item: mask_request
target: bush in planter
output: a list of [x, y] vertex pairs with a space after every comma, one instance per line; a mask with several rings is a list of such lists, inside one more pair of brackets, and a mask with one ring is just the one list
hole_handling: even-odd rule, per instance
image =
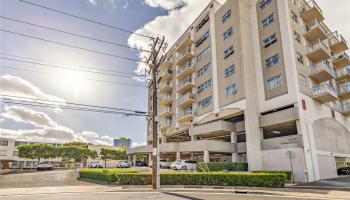
[[252, 173], [263, 173], [278, 174], [285, 174], [286, 176], [286, 180], [289, 181], [291, 180], [292, 176], [292, 172], [288, 170], [259, 170], [257, 171], [252, 171]]
[[[230, 186], [241, 186], [264, 187], [283, 187], [286, 179], [286, 174], [251, 173], [228, 173], [218, 172], [202, 173], [198, 172], [196, 173], [165, 173], [160, 175], [160, 179], [161, 185], [207, 185]], [[151, 184], [151, 180], [152, 178], [151, 174], [131, 174], [126, 173], [122, 174], [116, 174], [119, 184], [124, 185], [146, 185]]]
[[248, 164], [246, 163], [241, 163], [223, 162], [211, 162], [207, 163], [199, 162], [201, 163], [197, 163], [196, 167], [197, 171], [202, 172], [202, 171], [207, 172], [228, 171], [247, 171], [248, 169]]
[[108, 170], [102, 169], [82, 169], [79, 171], [80, 177], [81, 178], [85, 178], [93, 180], [103, 181], [111, 183], [114, 182], [114, 183], [118, 181], [117, 180], [116, 174], [127, 173], [137, 173], [137, 171], [136, 170], [122, 169], [106, 169]]

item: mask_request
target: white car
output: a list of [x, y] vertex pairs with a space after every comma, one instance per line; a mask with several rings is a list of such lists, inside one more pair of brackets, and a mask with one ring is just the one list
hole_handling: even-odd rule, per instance
[[177, 160], [171, 164], [170, 167], [171, 169], [180, 170], [193, 170], [197, 167], [196, 166], [197, 161], [189, 160]]
[[160, 168], [170, 168], [170, 166], [172, 162], [165, 160], [160, 160], [159, 164]]
[[130, 164], [126, 161], [121, 161], [117, 163], [116, 167], [119, 168], [129, 168], [130, 166]]
[[37, 171], [44, 170], [54, 170], [54, 166], [48, 162], [43, 162], [38, 165], [37, 166]]
[[94, 162], [90, 162], [88, 166], [90, 168], [103, 168], [103, 166], [101, 162], [97, 161], [92, 161]]

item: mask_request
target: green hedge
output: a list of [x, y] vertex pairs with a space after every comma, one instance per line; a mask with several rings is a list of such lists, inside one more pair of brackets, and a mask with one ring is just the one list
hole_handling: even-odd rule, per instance
[[291, 180], [292, 176], [292, 175], [291, 171], [285, 170], [261, 170], [257, 171], [252, 171], [252, 173], [262, 173], [277, 174], [285, 174], [286, 176], [286, 180], [289, 181]]
[[[279, 174], [257, 173], [219, 173], [221, 172], [213, 173], [165, 173], [160, 175], [160, 185], [206, 185], [229, 186], [241, 186], [264, 187], [283, 187], [286, 180], [285, 174]], [[120, 185], [147, 185], [151, 184], [151, 174], [131, 174], [126, 173], [122, 174], [116, 174]]]
[[202, 171], [216, 172], [221, 171], [247, 171], [248, 169], [248, 164], [246, 163], [241, 163], [223, 162], [213, 162], [207, 163], [199, 162], [201, 163], [197, 163], [196, 167], [197, 171], [201, 172]]
[[81, 169], [79, 172], [81, 178], [85, 178], [93, 180], [106, 181], [104, 182], [114, 183], [118, 181], [116, 175], [116, 174], [129, 173], [127, 174], [137, 173], [137, 171], [136, 170], [122, 169], [110, 169], [106, 170], [102, 169]]

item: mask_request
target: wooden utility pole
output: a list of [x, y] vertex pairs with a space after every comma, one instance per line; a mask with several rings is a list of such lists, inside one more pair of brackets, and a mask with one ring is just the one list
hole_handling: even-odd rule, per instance
[[158, 84], [157, 77], [158, 69], [161, 63], [163, 62], [164, 56], [161, 56], [160, 60], [158, 57], [160, 51], [166, 49], [162, 46], [166, 47], [164, 36], [161, 40], [158, 36], [153, 42], [152, 47], [151, 53], [147, 61], [147, 64], [149, 64], [151, 70], [152, 78], [153, 93], [152, 96], [152, 108], [153, 110], [151, 118], [152, 124], [152, 188], [155, 189], [159, 189], [160, 185], [160, 180], [159, 157], [159, 143], [157, 130], [157, 123], [158, 125], [157, 118], [157, 82]]

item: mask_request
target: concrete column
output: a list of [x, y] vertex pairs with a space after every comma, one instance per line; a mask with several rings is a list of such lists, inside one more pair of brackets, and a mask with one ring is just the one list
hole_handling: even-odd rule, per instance
[[161, 139], [163, 140], [161, 142], [162, 144], [167, 143], [167, 137], [163, 135], [162, 135]]
[[182, 159], [181, 158], [180, 152], [176, 152], [176, 160]]
[[136, 166], [136, 155], [133, 155], [133, 159], [132, 164], [134, 166]]
[[197, 137], [192, 135], [191, 137], [191, 141], [196, 141], [197, 139]]
[[230, 136], [231, 134], [231, 143], [237, 143], [237, 134], [235, 132], [231, 132]]
[[240, 162], [240, 158], [238, 153], [232, 153], [232, 162]]
[[203, 158], [205, 163], [208, 163], [210, 161], [209, 156], [209, 151], [204, 151], [204, 158]]
[[131, 157], [132, 156], [128, 155], [128, 163], [131, 163]]
[[148, 155], [148, 164], [150, 164], [152, 160], [152, 154], [150, 152]]
[[190, 159], [193, 160], [194, 158], [194, 157], [193, 153], [190, 153]]

